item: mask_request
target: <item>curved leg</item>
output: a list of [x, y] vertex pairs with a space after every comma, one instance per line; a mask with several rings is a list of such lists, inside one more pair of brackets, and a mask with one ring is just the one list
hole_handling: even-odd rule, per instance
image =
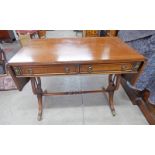
[[110, 74], [108, 80], [109, 84], [107, 88], [107, 89], [104, 90], [108, 93], [109, 97], [109, 105], [113, 116], [117, 115], [116, 114], [114, 106], [113, 98], [114, 96], [114, 91], [118, 89], [119, 88], [120, 80], [120, 75], [114, 75]]
[[109, 105], [113, 116], [117, 115], [116, 114], [114, 106], [113, 98], [114, 94], [114, 91], [108, 92], [109, 94]]
[[39, 122], [42, 118], [42, 95], [38, 94], [40, 95], [37, 95], [38, 101], [38, 115], [37, 119]]
[[31, 77], [31, 82], [33, 93], [37, 95], [38, 101], [38, 117], [37, 118], [39, 122], [42, 118], [42, 100], [43, 92], [41, 86], [41, 81], [40, 77], [35, 78], [34, 76], [32, 79]]

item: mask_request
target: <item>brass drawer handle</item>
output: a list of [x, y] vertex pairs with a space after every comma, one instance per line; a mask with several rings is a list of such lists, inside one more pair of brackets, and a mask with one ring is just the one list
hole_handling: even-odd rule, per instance
[[128, 68], [128, 66], [126, 65], [122, 65], [121, 68], [123, 70], [127, 70]]
[[93, 66], [88, 66], [88, 72], [91, 73], [93, 68], [91, 67]]
[[138, 62], [133, 65], [133, 70], [136, 71], [139, 69], [141, 62]]
[[33, 72], [34, 71], [30, 68], [27, 70], [29, 74], [32, 74]]
[[15, 74], [17, 75], [21, 75], [21, 71], [19, 67], [14, 67]]
[[65, 72], [68, 73], [70, 72], [70, 68], [69, 67], [65, 67]]

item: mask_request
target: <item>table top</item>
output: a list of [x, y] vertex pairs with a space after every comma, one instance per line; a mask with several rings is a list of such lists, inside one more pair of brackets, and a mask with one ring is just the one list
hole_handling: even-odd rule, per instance
[[116, 61], [144, 61], [145, 58], [119, 39], [120, 38], [114, 37], [97, 37], [93, 38], [89, 37], [91, 38], [67, 38], [45, 39], [41, 39], [31, 40], [28, 45], [28, 46], [21, 48], [17, 53], [9, 62], [9, 64], [51, 64], [72, 63], [100, 63]]

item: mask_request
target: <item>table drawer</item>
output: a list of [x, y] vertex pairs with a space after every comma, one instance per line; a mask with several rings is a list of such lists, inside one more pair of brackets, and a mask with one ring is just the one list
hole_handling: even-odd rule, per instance
[[77, 66], [75, 65], [50, 65], [52, 66], [48, 65], [50, 66], [22, 66], [18, 67], [20, 66], [13, 67], [15, 72], [16, 76], [27, 76], [40, 75], [55, 74], [75, 74], [79, 71]]
[[132, 67], [133, 65], [129, 63], [117, 63], [119, 64], [115, 63], [117, 64], [98, 64], [82, 65], [80, 67], [80, 72], [83, 73], [97, 73], [112, 72], [128, 72], [132, 71]]

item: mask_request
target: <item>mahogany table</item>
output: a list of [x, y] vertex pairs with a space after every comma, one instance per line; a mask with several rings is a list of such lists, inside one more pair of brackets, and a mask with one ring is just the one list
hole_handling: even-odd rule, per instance
[[[18, 51], [16, 55], [8, 62], [7, 67], [19, 91], [23, 90], [22, 89], [29, 80], [31, 80], [32, 89], [34, 94], [37, 95], [38, 101], [38, 120], [41, 120], [42, 116], [42, 96], [61, 95], [65, 95], [86, 93], [90, 93], [107, 92], [109, 96], [109, 104], [112, 114], [115, 115], [115, 110], [113, 101], [114, 91], [119, 88], [120, 80], [121, 75], [131, 74], [135, 77], [132, 83], [134, 83], [142, 70], [146, 60], [143, 56], [139, 54], [133, 49], [116, 37], [105, 37], [101, 38], [97, 37], [90, 38], [70, 38], [48, 39], [42, 39], [34, 40], [30, 41], [28, 46], [24, 47]], [[86, 74], [104, 74], [102, 73], [109, 74], [109, 83], [107, 88], [103, 88], [99, 90], [78, 91], [72, 92], [51, 92], [43, 91], [41, 87], [41, 76], [65, 75]]]

